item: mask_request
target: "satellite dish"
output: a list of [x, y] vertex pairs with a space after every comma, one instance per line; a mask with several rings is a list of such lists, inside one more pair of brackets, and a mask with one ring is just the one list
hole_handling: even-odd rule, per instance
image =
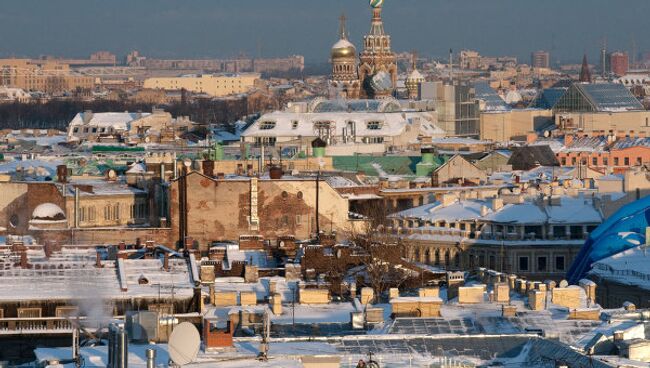
[[169, 338], [168, 347], [170, 359], [176, 364], [180, 366], [186, 365], [192, 363], [197, 357], [200, 347], [201, 342], [199, 333], [194, 325], [188, 322], [183, 322], [174, 328]]

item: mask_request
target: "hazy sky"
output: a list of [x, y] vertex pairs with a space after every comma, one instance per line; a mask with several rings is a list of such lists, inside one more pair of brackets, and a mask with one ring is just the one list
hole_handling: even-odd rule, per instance
[[[366, 0], [66, 0], [2, 0], [0, 15], [0, 54], [20, 56], [56, 55], [73, 56], [86, 56], [93, 51], [105, 49], [122, 56], [130, 50], [137, 49], [147, 56], [166, 58], [193, 57], [226, 57], [244, 53], [255, 57], [261, 47], [262, 56], [281, 56], [295, 53], [305, 55], [309, 62], [326, 62], [330, 46], [337, 40], [338, 17], [343, 11], [347, 13], [352, 41], [360, 48], [360, 39], [369, 30], [371, 14]], [[611, 49], [631, 50], [634, 38], [639, 51], [650, 50], [650, 38], [646, 36], [650, 18], [650, 0], [386, 0], [384, 8], [385, 29], [392, 37], [395, 51], [419, 50], [422, 55], [444, 56], [449, 49], [472, 48], [486, 55], [513, 55], [528, 60], [531, 51], [537, 49], [554, 49], [553, 60], [578, 61], [586, 51], [592, 63], [596, 63], [602, 38], [606, 37]]]

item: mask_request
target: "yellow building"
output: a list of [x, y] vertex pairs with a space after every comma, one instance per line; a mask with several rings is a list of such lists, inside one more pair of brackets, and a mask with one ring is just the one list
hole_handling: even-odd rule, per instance
[[11, 87], [20, 88], [27, 91], [37, 91], [49, 93], [58, 93], [80, 89], [93, 89], [95, 84], [95, 78], [76, 73], [70, 69], [69, 65], [58, 61], [48, 60], [12, 59], [0, 59], [0, 85]]
[[255, 86], [256, 81], [260, 79], [261, 75], [257, 73], [245, 73], [241, 74], [216, 74], [188, 75], [177, 77], [163, 77], [149, 78], [144, 81], [144, 88], [170, 90], [180, 90], [184, 89], [196, 93], [205, 93], [209, 95], [217, 97], [248, 92], [252, 88]]

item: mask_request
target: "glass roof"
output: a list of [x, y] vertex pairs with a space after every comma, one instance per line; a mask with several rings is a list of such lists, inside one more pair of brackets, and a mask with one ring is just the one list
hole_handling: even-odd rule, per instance
[[552, 109], [560, 98], [566, 93], [567, 88], [560, 88], [548, 88], [541, 91], [531, 103], [529, 107], [539, 109]]
[[485, 111], [510, 111], [511, 109], [505, 101], [497, 94], [495, 90], [491, 88], [487, 82], [478, 82], [474, 84], [476, 98], [485, 102], [485, 107], [480, 110]]
[[582, 91], [584, 95], [588, 98], [593, 105], [596, 111], [619, 111], [640, 110], [644, 110], [643, 106], [631, 93], [624, 85], [620, 84], [606, 83], [608, 84], [574, 84], [575, 87]]
[[400, 104], [394, 101], [378, 100], [323, 100], [314, 107], [313, 112], [317, 113], [336, 112], [395, 112], [401, 110]]

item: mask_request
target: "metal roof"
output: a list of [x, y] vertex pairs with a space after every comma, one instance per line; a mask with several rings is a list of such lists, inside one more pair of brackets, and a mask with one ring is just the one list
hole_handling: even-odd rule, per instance
[[483, 101], [485, 103], [485, 107], [480, 110], [483, 111], [491, 111], [495, 112], [504, 111], [510, 111], [511, 107], [497, 94], [495, 90], [491, 88], [487, 82], [478, 82], [474, 84], [475, 94], [476, 98]]

